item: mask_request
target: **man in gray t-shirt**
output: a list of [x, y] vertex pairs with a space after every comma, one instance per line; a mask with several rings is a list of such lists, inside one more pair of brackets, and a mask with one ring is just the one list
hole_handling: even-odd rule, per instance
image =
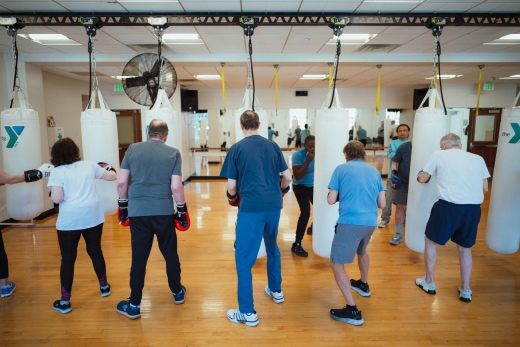
[[[130, 283], [131, 293], [129, 299], [120, 302], [117, 306], [117, 311], [131, 319], [139, 318], [141, 301], [147, 262], [153, 243], [154, 235], [157, 236], [159, 248], [166, 262], [166, 268], [169, 286], [176, 304], [184, 303], [186, 289], [181, 283], [180, 273], [181, 269], [177, 249], [177, 239], [175, 229], [186, 231], [190, 226], [190, 221], [184, 194], [184, 189], [181, 173], [182, 160], [179, 150], [165, 144], [168, 134], [168, 126], [164, 121], [155, 119], [151, 121], [148, 133], [148, 141], [130, 145], [122, 162], [117, 185], [119, 196], [119, 223], [125, 226], [130, 225], [132, 254], [132, 262], [130, 274]], [[175, 212], [173, 199], [177, 203]]]

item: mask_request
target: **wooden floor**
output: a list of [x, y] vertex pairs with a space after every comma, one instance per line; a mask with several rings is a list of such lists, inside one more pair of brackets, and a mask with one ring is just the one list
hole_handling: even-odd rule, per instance
[[[502, 255], [489, 251], [484, 241], [488, 199], [487, 193], [477, 243], [474, 249], [474, 264], [472, 277], [473, 303], [464, 303], [458, 300], [459, 271], [456, 247], [452, 243], [438, 250], [438, 261], [436, 269], [437, 295], [427, 295], [413, 283], [415, 278], [424, 275], [423, 256], [406, 248], [404, 244], [393, 246], [387, 244], [394, 232], [394, 226], [376, 230], [368, 249], [371, 257], [369, 280], [372, 296], [365, 299], [354, 293], [358, 307], [362, 310], [365, 324], [359, 327], [337, 322], [329, 317], [329, 309], [342, 307], [344, 302], [329, 266], [329, 260], [312, 254], [311, 237], [306, 235], [302, 246], [310, 252], [308, 259], [294, 256], [290, 251], [299, 210], [292, 192], [287, 195], [280, 222], [279, 243], [282, 255], [283, 288], [286, 300], [283, 304], [275, 304], [263, 291], [266, 281], [266, 258], [259, 259], [254, 269], [255, 306], [261, 323], [253, 328], [231, 323], [226, 317], [227, 309], [237, 307], [233, 244], [236, 209], [228, 206], [225, 196], [225, 180], [191, 181], [185, 188], [192, 224], [188, 232], [178, 234], [183, 283], [187, 289], [186, 303], [176, 306], [167, 285], [164, 262], [155, 244], [149, 260], [140, 319], [130, 320], [116, 312], [116, 303], [129, 295], [130, 242], [129, 230], [118, 225], [115, 216], [108, 216], [104, 229], [103, 248], [107, 263], [108, 279], [112, 286], [112, 295], [102, 299], [91, 263], [81, 241], [72, 296], [72, 312], [65, 315], [51, 309], [52, 302], [60, 297], [59, 273], [60, 253], [54, 228], [8, 228], [2, 231], [10, 262], [11, 279], [18, 287], [10, 298], [0, 299], [0, 346], [105, 346], [417, 346], [440, 345], [489, 346], [520, 346], [520, 254]], [[354, 279], [359, 277], [357, 264], [347, 265], [347, 271]], [[41, 226], [54, 226], [55, 216], [36, 223]]]

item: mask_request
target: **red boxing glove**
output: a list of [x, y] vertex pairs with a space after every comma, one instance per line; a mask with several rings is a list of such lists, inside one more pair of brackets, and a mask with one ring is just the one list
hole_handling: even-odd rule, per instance
[[122, 226], [127, 227], [129, 226], [130, 222], [128, 215], [128, 199], [118, 199], [118, 218], [119, 222]]
[[98, 162], [97, 164], [101, 167], [107, 171], [112, 171], [116, 173], [116, 171], [113, 167], [113, 166], [104, 162]]
[[188, 230], [189, 229], [191, 224], [186, 202], [181, 203], [183, 204], [177, 204], [177, 210], [174, 216], [175, 218], [175, 228], [178, 230], [183, 232]]
[[228, 191], [226, 191], [226, 197], [227, 195], [229, 205], [236, 207], [239, 207], [240, 205], [240, 198], [237, 193], [233, 196], [230, 195]]

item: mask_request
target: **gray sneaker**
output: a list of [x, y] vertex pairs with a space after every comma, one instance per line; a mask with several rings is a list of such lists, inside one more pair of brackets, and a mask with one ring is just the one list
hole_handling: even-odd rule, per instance
[[393, 245], [397, 245], [402, 242], [402, 235], [396, 233], [392, 239], [390, 240], [390, 244]]

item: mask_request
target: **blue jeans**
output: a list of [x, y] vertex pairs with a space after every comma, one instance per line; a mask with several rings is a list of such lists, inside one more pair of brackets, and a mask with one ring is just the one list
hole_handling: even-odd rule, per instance
[[280, 253], [277, 244], [277, 238], [280, 215], [280, 210], [265, 212], [243, 212], [239, 210], [236, 228], [236, 241], [235, 258], [238, 281], [237, 289], [239, 309], [241, 313], [250, 313], [254, 312], [254, 305], [252, 281], [252, 269], [256, 262], [258, 252], [263, 236], [267, 254], [267, 269], [268, 285], [271, 290], [276, 292], [281, 291], [281, 266]]

